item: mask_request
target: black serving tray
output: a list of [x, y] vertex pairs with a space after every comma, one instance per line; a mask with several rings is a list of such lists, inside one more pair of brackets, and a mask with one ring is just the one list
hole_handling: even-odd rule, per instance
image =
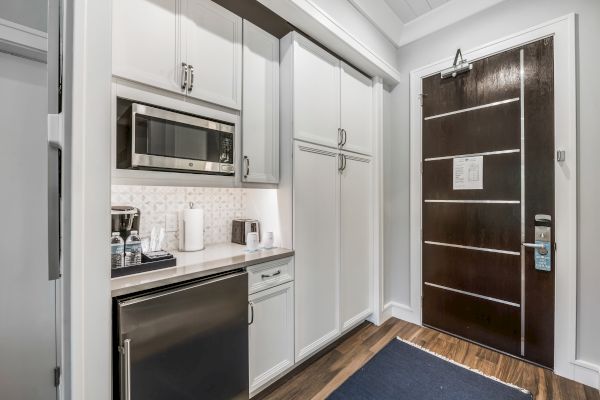
[[156, 261], [148, 262], [144, 262], [140, 264], [124, 267], [119, 268], [111, 269], [111, 278], [121, 277], [129, 275], [161, 269], [176, 266], [176, 257]]

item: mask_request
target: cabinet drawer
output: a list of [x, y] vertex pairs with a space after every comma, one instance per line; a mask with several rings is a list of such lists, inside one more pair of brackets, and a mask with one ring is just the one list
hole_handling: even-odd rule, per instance
[[249, 291], [250, 294], [269, 288], [273, 287], [286, 282], [293, 280], [294, 273], [293, 270], [293, 258], [290, 257], [251, 266], [247, 268], [248, 273]]

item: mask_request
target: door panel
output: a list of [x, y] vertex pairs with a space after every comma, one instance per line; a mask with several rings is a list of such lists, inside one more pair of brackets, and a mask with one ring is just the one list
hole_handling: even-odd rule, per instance
[[428, 244], [424, 244], [423, 259], [423, 265], [428, 267], [423, 268], [423, 281], [482, 295], [512, 302], [519, 303], [521, 294], [520, 289], [520, 256], [516, 255], [486, 252], [478, 252], [466, 249]]
[[249, 327], [249, 356], [250, 390], [251, 395], [268, 382], [286, 370], [294, 364], [294, 321], [293, 308], [294, 300], [293, 281], [251, 295], [249, 299], [253, 308], [253, 322]]
[[[113, 48], [113, 74], [120, 77], [178, 93], [183, 93], [181, 86], [181, 41], [179, 0], [121, 0], [113, 2], [112, 40]], [[143, 19], [139, 16], [143, 9]]]
[[296, 40], [293, 47], [294, 55], [293, 76], [294, 138], [334, 148], [338, 147], [338, 128], [340, 128], [340, 73], [339, 60], [307, 39], [299, 35], [295, 35]]
[[372, 217], [371, 184], [372, 164], [370, 159], [362, 158], [346, 155], [346, 165], [340, 176], [341, 185], [341, 306], [342, 330], [345, 330], [362, 321], [371, 313], [372, 262]]
[[4, 229], [0, 246], [2, 255], [0, 289], [0, 397], [7, 399], [45, 400], [58, 398], [54, 382], [54, 369], [57, 364], [56, 308], [57, 282], [49, 280], [48, 247], [48, 180], [48, 152], [46, 64], [37, 62], [0, 52], [0, 123], [3, 141], [0, 151], [0, 163], [2, 191], [0, 206], [7, 211], [3, 217]]
[[[535, 270], [533, 249], [522, 247], [521, 242], [535, 242], [535, 214], [554, 215], [554, 140], [553, 45], [551, 37], [474, 62], [472, 70], [456, 77], [442, 80], [438, 74], [423, 79], [423, 294], [423, 320], [426, 324], [510, 353], [549, 367], [553, 367], [554, 315], [554, 264], [550, 272]], [[478, 155], [483, 156], [483, 190], [453, 190], [453, 160], [459, 155]]]
[[244, 21], [243, 86], [242, 139], [243, 156], [248, 164], [243, 167], [243, 180], [247, 182], [268, 183], [278, 183], [279, 179], [279, 40], [273, 36], [247, 21]]
[[441, 79], [439, 73], [423, 80], [423, 93], [425, 94], [423, 106], [423, 114], [424, 118], [440, 114], [516, 98], [520, 97], [520, 78], [519, 49], [515, 49], [475, 62], [472, 71], [459, 75], [452, 79]]
[[371, 79], [343, 62], [341, 62], [341, 128], [345, 130], [345, 138], [342, 147], [345, 150], [370, 155], [373, 153], [372, 117], [372, 110], [373, 96]]
[[513, 201], [519, 201], [521, 189], [520, 184], [520, 153], [516, 152], [485, 157], [483, 169], [483, 178], [484, 186], [482, 190], [453, 190], [453, 159], [447, 159], [425, 162], [423, 170], [423, 180], [429, 183], [423, 187], [423, 199], [442, 200], [446, 199], [455, 200], [480, 200], [493, 199]]
[[186, 42], [185, 60], [194, 70], [194, 80], [192, 90], [188, 84], [188, 96], [236, 109], [241, 109], [242, 67], [242, 19], [224, 8], [209, 0], [182, 0], [185, 5], [183, 16]]
[[520, 308], [512, 305], [508, 305], [430, 286], [424, 285], [423, 290], [424, 298], [428, 300], [423, 303], [423, 323], [460, 336], [512, 354], [518, 354], [520, 350]]
[[[524, 62], [527, 67], [525, 78], [525, 100], [524, 104], [526, 141], [525, 146], [525, 222], [528, 227], [525, 232], [525, 242], [535, 242], [533, 223], [536, 214], [554, 214], [554, 174], [549, 172], [554, 171], [554, 102], [553, 79], [553, 40], [549, 38], [542, 41], [536, 46], [527, 46], [524, 50]], [[534, 267], [534, 249], [524, 249], [525, 263], [525, 337], [527, 345], [525, 349], [525, 357], [543, 365], [552, 366], [553, 354], [548, 349], [553, 349], [554, 337], [554, 316], [555, 266], [554, 261], [550, 272], [536, 271]], [[555, 223], [553, 219], [552, 228], [554, 233]], [[539, 171], [547, 171], [541, 175]]]
[[520, 148], [520, 104], [518, 100], [495, 107], [491, 107], [458, 114], [451, 115], [441, 118], [436, 118], [423, 121], [423, 158], [441, 157], [453, 155], [470, 154], [491, 151], [502, 151]]
[[339, 334], [340, 328], [339, 305], [339, 240], [338, 236], [339, 222], [339, 184], [337, 166], [337, 153], [318, 146], [309, 145], [296, 141], [294, 147], [294, 219], [295, 279], [295, 340], [296, 362], [304, 359]]
[[423, 203], [423, 236], [425, 241], [429, 241], [507, 251], [520, 252], [521, 245], [520, 236], [520, 206], [516, 204], [440, 203]]

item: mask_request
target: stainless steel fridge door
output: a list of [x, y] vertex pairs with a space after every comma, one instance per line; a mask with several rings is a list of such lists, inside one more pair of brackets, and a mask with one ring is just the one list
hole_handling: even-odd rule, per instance
[[117, 303], [117, 315], [119, 327], [120, 380], [121, 400], [209, 399], [213, 400], [248, 399], [248, 349], [247, 272], [241, 272], [127, 300]]
[[0, 150], [0, 183], [2, 190], [0, 197], [0, 208], [3, 212], [0, 251], [2, 255], [0, 289], [0, 398], [7, 399], [47, 400], [56, 398], [55, 371], [57, 363], [56, 298], [57, 281], [49, 280], [48, 269], [48, 174], [46, 64], [0, 52], [0, 131], [3, 135]]

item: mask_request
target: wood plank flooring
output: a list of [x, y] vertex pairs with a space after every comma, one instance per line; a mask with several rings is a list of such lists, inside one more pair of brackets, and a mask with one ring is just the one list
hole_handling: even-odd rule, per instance
[[419, 326], [393, 318], [378, 327], [368, 323], [361, 325], [342, 341], [316, 359], [309, 361], [308, 365], [300, 367], [253, 399], [279, 400], [324, 399], [387, 344], [397, 336], [417, 344], [436, 353], [492, 376], [527, 389], [534, 393], [534, 400], [600, 400], [599, 390], [559, 377], [550, 371], [431, 329]]

